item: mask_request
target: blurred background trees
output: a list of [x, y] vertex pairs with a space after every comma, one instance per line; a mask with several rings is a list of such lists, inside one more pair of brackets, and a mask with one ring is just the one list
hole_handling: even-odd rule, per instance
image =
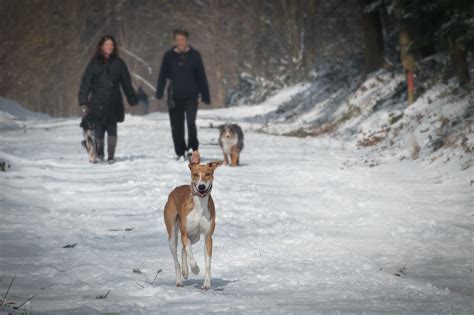
[[[33, 110], [46, 112], [54, 116], [67, 116], [77, 113], [77, 91], [80, 78], [100, 36], [104, 34], [114, 34], [118, 40], [122, 56], [129, 65], [135, 84], [152, 97], [162, 55], [171, 45], [171, 32], [177, 26], [190, 29], [192, 44], [201, 51], [207, 67], [214, 107], [231, 106], [243, 103], [260, 102], [277, 90], [298, 82], [311, 79], [315, 68], [321, 64], [334, 62], [358, 64], [361, 74], [365, 75], [382, 67], [402, 66], [407, 70], [417, 71], [417, 61], [433, 54], [446, 53], [450, 58], [450, 69], [462, 86], [470, 82], [468, 67], [472, 56], [474, 37], [473, 0], [334, 0], [330, 1], [312, 0], [194, 0], [169, 1], [165, 0], [88, 0], [78, 1], [44, 0], [40, 1], [18, 0], [14, 1], [0, 0], [0, 95], [16, 100]], [[150, 110], [165, 110], [165, 104], [150, 97]]]
[[[400, 63], [407, 74], [408, 98], [408, 104], [413, 103], [415, 96], [413, 86], [414, 76], [418, 69], [417, 60], [439, 53], [448, 52], [450, 59], [450, 68], [457, 77], [461, 86], [470, 83], [468, 52], [474, 52], [474, 1], [464, 0], [361, 0], [362, 12], [362, 27], [364, 34], [364, 51], [365, 63], [364, 68], [365, 72], [370, 72], [377, 68], [382, 66], [382, 57], [385, 53], [384, 46], [379, 44], [382, 40], [386, 47], [393, 39], [393, 33], [398, 35], [398, 45], [391, 45], [399, 51], [399, 59], [393, 59]], [[380, 28], [379, 19], [384, 20]]]

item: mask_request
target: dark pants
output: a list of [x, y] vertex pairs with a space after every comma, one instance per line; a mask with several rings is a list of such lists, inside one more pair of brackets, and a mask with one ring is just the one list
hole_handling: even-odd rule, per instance
[[[169, 110], [170, 121], [175, 151], [176, 155], [181, 156], [189, 149], [198, 150], [199, 144], [197, 137], [196, 119], [198, 107], [198, 100], [194, 99], [174, 100], [174, 108]], [[186, 145], [185, 136], [185, 120], [186, 118], [188, 133], [188, 145]]]
[[108, 136], [107, 139], [107, 148], [109, 159], [113, 161], [117, 142], [117, 122], [108, 122], [100, 121], [96, 123], [95, 129], [95, 133], [97, 149], [97, 154], [99, 159], [102, 159], [104, 156], [105, 138], [104, 140], [105, 133], [106, 131]]
[[108, 136], [117, 136], [117, 123], [115, 122], [107, 122], [101, 121], [96, 123], [95, 132], [95, 137], [99, 139], [103, 139], [105, 135], [106, 131]]

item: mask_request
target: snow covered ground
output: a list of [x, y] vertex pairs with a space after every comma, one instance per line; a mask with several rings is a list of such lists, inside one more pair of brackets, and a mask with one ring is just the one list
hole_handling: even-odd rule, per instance
[[[264, 134], [253, 130], [252, 115], [265, 113], [278, 105], [274, 98], [269, 103], [253, 108], [243, 107], [199, 112], [201, 151], [204, 162], [221, 158], [216, 129], [208, 128], [237, 116], [246, 130], [242, 166], [238, 168], [222, 167], [217, 170], [213, 192], [217, 213], [212, 268], [212, 289], [206, 292], [200, 289], [204, 277], [191, 275], [184, 288], [175, 288], [173, 264], [161, 215], [167, 196], [173, 187], [190, 181], [187, 164], [172, 160], [172, 147], [167, 114], [154, 114], [144, 117], [127, 116], [125, 123], [119, 126], [118, 162], [112, 166], [104, 163], [90, 166], [80, 145], [81, 135], [78, 119], [50, 119], [35, 117], [22, 121], [25, 127], [2, 130], [0, 141], [0, 160], [7, 160], [12, 166], [0, 174], [0, 299], [4, 294], [14, 274], [16, 279], [7, 299], [18, 304], [31, 296], [37, 295], [25, 308], [36, 312], [59, 313], [204, 313], [221, 312], [244, 313], [435, 313], [472, 314], [474, 305], [473, 252], [473, 188], [470, 184], [472, 169], [461, 170], [454, 164], [439, 166], [417, 161], [387, 159], [377, 166], [360, 163], [363, 152], [341, 141], [313, 138], [294, 138]], [[193, 247], [199, 265], [203, 264], [203, 245], [202, 241]], [[110, 291], [105, 299], [95, 298]], [[163, 270], [151, 284], [158, 269]]]

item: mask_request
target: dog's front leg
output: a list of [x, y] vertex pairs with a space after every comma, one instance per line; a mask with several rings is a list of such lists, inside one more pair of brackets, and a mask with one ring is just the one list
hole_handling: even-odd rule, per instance
[[185, 280], [188, 279], [189, 270], [188, 266], [186, 250], [183, 246], [182, 251], [182, 262], [181, 267], [182, 271], [182, 275]]
[[228, 165], [229, 163], [228, 154], [226, 153], [224, 153], [224, 165]]
[[204, 283], [202, 287], [202, 289], [206, 290], [210, 289], [211, 285], [211, 268], [212, 248], [212, 243], [213, 243], [211, 234], [210, 236], [209, 234], [206, 238], [204, 249], [205, 261], [205, 270]]
[[196, 262], [192, 252], [191, 243], [187, 234], [183, 234], [182, 237], [182, 241], [184, 249], [185, 248], [188, 260], [191, 267], [191, 271], [195, 274], [199, 274], [199, 268]]

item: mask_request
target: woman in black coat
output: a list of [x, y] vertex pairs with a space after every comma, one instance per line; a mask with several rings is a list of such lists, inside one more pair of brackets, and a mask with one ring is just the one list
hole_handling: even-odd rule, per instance
[[97, 146], [97, 152], [99, 160], [104, 160], [105, 131], [108, 134], [107, 141], [108, 161], [113, 164], [117, 138], [117, 122], [123, 122], [124, 118], [124, 106], [120, 86], [126, 96], [130, 106], [135, 106], [138, 102], [137, 96], [131, 82], [131, 78], [126, 64], [118, 55], [116, 42], [113, 36], [108, 35], [102, 37], [98, 44], [96, 53], [90, 61], [86, 69], [81, 81], [79, 93], [79, 103], [82, 107], [83, 115], [88, 115], [95, 123], [95, 135]]

